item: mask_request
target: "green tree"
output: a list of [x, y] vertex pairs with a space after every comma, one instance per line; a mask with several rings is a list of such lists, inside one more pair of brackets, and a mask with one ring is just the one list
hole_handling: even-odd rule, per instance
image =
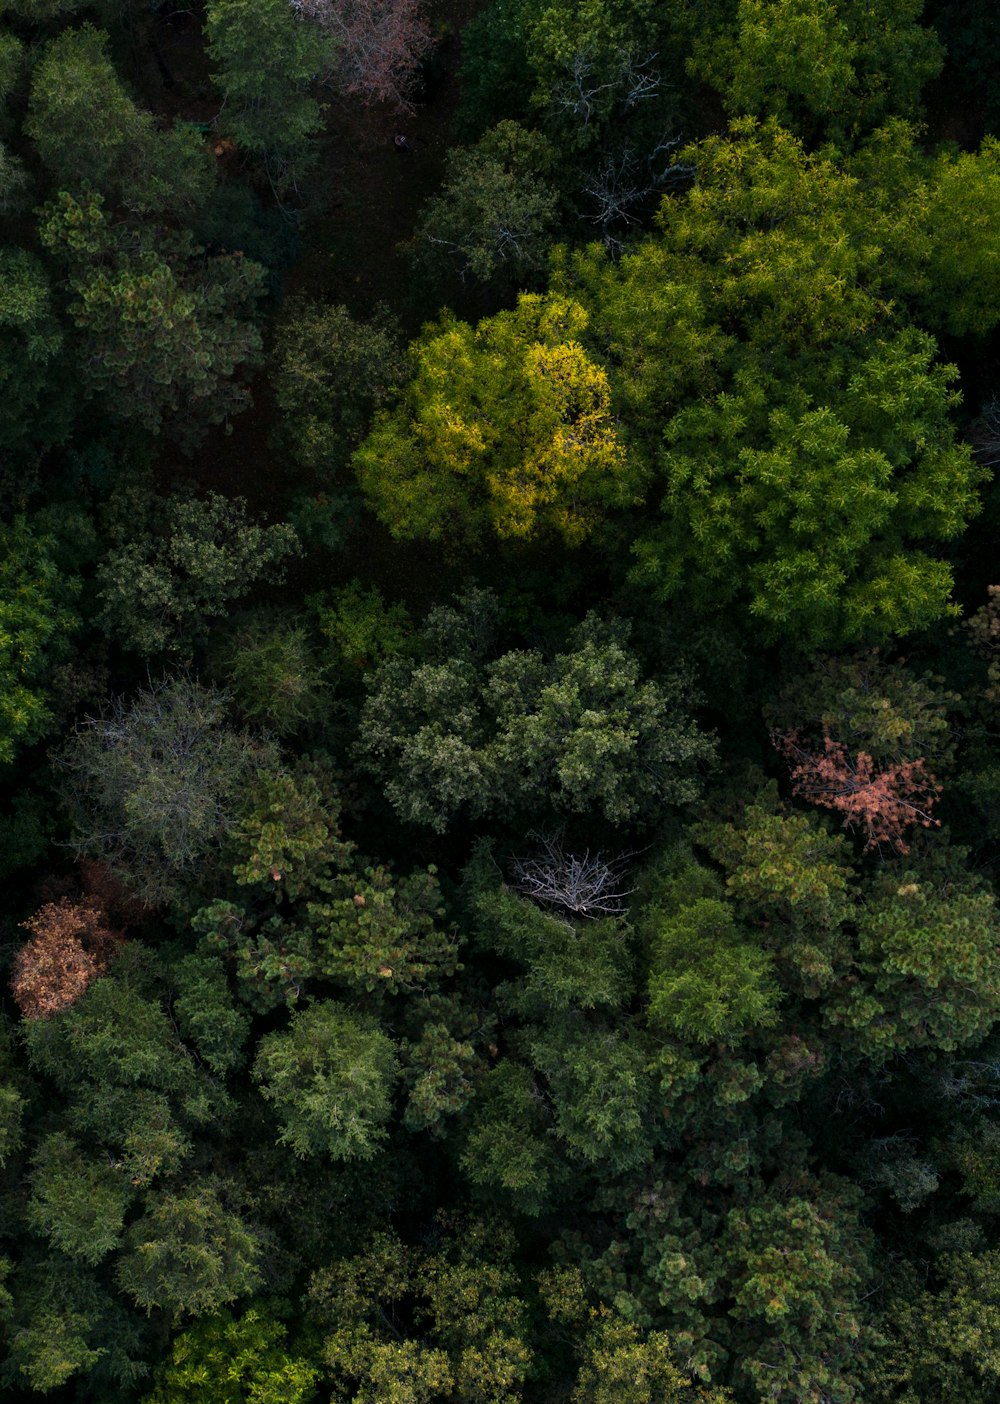
[[144, 1399], [142, 1404], [304, 1404], [314, 1396], [318, 1370], [304, 1358], [288, 1352], [286, 1327], [262, 1306], [251, 1306], [237, 1319], [227, 1312], [210, 1316], [179, 1333], [172, 1342], [170, 1360], [161, 1367], [155, 1387]]
[[808, 139], [831, 139], [841, 144], [859, 137], [889, 117], [917, 116], [922, 87], [940, 71], [944, 53], [934, 31], [918, 24], [924, 0], [877, 0], [863, 7], [831, 0], [738, 0], [734, 23], [722, 32], [704, 29], [695, 43], [691, 70], [718, 88], [729, 115], [770, 116]]
[[14, 468], [21, 468], [31, 451], [46, 448], [65, 439], [70, 428], [74, 398], [71, 387], [61, 384], [65, 364], [63, 356], [64, 333], [53, 311], [50, 284], [39, 261], [25, 250], [12, 247], [0, 250], [0, 393], [7, 408], [0, 424], [0, 463], [6, 488], [15, 487]]
[[392, 1041], [371, 1020], [329, 1000], [293, 1012], [288, 1030], [265, 1035], [260, 1044], [253, 1071], [264, 1098], [274, 1106], [281, 1128], [280, 1138], [298, 1157], [325, 1153], [334, 1159], [371, 1159], [385, 1137], [384, 1125], [390, 1116], [392, 1087], [397, 1071]]
[[384, 308], [368, 321], [356, 321], [343, 305], [328, 306], [291, 298], [285, 303], [275, 345], [275, 392], [282, 415], [281, 437], [288, 443], [297, 462], [324, 483], [346, 466], [349, 456], [369, 428], [372, 415], [395, 394], [406, 378], [407, 364], [399, 345], [399, 331]]
[[147, 225], [134, 228], [111, 222], [100, 195], [89, 191], [77, 196], [63, 191], [45, 209], [38, 229], [42, 243], [66, 268], [71, 317], [77, 329], [77, 364], [86, 390], [103, 396], [103, 406], [110, 417], [136, 422], [153, 435], [166, 425], [190, 444], [208, 424], [219, 423], [246, 406], [250, 398], [236, 371], [257, 361], [262, 340], [251, 316], [263, 289], [264, 269], [237, 254], [203, 256], [188, 234]]
[[165, 1192], [151, 1197], [145, 1215], [130, 1226], [115, 1272], [120, 1287], [148, 1312], [158, 1308], [174, 1317], [212, 1313], [254, 1290], [261, 1281], [261, 1242], [252, 1229], [224, 1205], [218, 1187], [204, 1179], [191, 1190]]
[[546, 268], [549, 247], [556, 223], [558, 199], [555, 189], [545, 178], [554, 163], [554, 150], [541, 135], [509, 121], [501, 122], [472, 147], [451, 148], [447, 156], [443, 188], [422, 209], [413, 240], [413, 256], [418, 265], [457, 272], [462, 281], [490, 282], [496, 280], [519, 288], [532, 284]]
[[213, 619], [226, 614], [232, 603], [244, 597], [259, 580], [282, 579], [284, 562], [300, 548], [294, 529], [285, 522], [264, 527], [248, 520], [245, 501], [211, 492], [203, 499], [175, 496], [157, 501], [145, 530], [135, 524], [127, 540], [116, 543], [98, 568], [102, 623], [121, 644], [147, 658], [168, 652], [188, 659], [195, 644], [203, 639]]
[[491, 534], [514, 539], [554, 535], [575, 546], [587, 537], [607, 509], [634, 501], [637, 485], [615, 430], [607, 374], [586, 354], [580, 340], [588, 318], [579, 303], [557, 295], [523, 294], [515, 309], [481, 321], [477, 328], [450, 318], [428, 329], [411, 348], [414, 373], [397, 411], [382, 414], [354, 457], [355, 470], [366, 499], [396, 537], [476, 543]]
[[76, 617], [70, 606], [77, 582], [62, 575], [53, 556], [54, 541], [36, 533], [27, 519], [19, 516], [9, 525], [0, 527], [0, 761], [11, 762], [18, 747], [39, 739], [45, 732], [50, 717], [42, 686], [63, 649], [64, 636], [76, 626]]
[[205, 17], [208, 58], [217, 66], [213, 78], [224, 99], [222, 126], [242, 149], [265, 161], [273, 183], [290, 184], [307, 163], [310, 138], [321, 128], [321, 111], [308, 86], [322, 72], [329, 55], [329, 41], [283, 0], [211, 0]]
[[125, 1214], [134, 1192], [125, 1175], [123, 1165], [85, 1155], [69, 1137], [59, 1132], [47, 1136], [39, 1145], [32, 1158], [31, 1194], [27, 1214], [30, 1227], [46, 1237], [54, 1248], [91, 1265], [100, 1261], [120, 1243]]
[[572, 633], [564, 651], [549, 659], [534, 651], [514, 651], [489, 661], [489, 596], [477, 591], [459, 601], [459, 610], [441, 606], [427, 617], [417, 659], [392, 658], [375, 674], [361, 720], [361, 749], [401, 818], [442, 830], [463, 808], [473, 814], [536, 809], [546, 803], [577, 813], [599, 810], [613, 823], [641, 822], [664, 804], [689, 802], [698, 792], [697, 770], [713, 757], [713, 742], [684, 717], [691, 694], [681, 675], [662, 683], [641, 680], [637, 659], [627, 650], [625, 629], [591, 616]]
[[78, 29], [67, 29], [47, 44], [32, 71], [31, 103], [25, 128], [58, 189], [80, 193], [89, 188], [103, 196], [109, 204], [139, 215], [193, 213], [206, 201], [216, 177], [210, 155], [195, 127], [182, 125], [158, 133], [151, 115], [136, 108], [121, 84], [108, 53], [108, 35], [88, 24]]
[[995, 1396], [1000, 1380], [1000, 1266], [996, 1250], [974, 1252], [966, 1250], [943, 1253], [934, 1264], [933, 1278], [924, 1289], [896, 1295], [888, 1303], [884, 1321], [885, 1339], [871, 1374], [871, 1398], [879, 1403], [898, 1400], [910, 1404], [985, 1404]]

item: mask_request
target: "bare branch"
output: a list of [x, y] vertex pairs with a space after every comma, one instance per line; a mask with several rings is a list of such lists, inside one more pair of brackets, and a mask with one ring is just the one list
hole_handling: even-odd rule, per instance
[[564, 852], [561, 835], [550, 838], [540, 837], [541, 852], [532, 857], [512, 859], [511, 868], [514, 889], [542, 905], [558, 906], [575, 914], [593, 919], [622, 915], [627, 909], [627, 900], [633, 889], [623, 889], [624, 874], [634, 854], [624, 854], [614, 859], [607, 859], [599, 852], [591, 856], [589, 850], [580, 855]]

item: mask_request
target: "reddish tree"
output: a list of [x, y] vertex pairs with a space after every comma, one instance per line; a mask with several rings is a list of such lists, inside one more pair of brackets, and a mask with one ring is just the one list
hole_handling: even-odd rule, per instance
[[866, 849], [879, 848], [886, 844], [898, 853], [907, 853], [906, 832], [915, 826], [940, 826], [930, 813], [942, 788], [921, 759], [904, 760], [879, 768], [867, 752], [852, 755], [844, 744], [833, 739], [825, 727], [823, 749], [819, 752], [806, 748], [797, 732], [771, 734], [773, 744], [789, 763], [794, 792], [813, 803], [842, 814], [845, 828], [860, 828], [866, 835]]
[[335, 40], [337, 48], [337, 68], [342, 91], [369, 101], [385, 102], [402, 111], [412, 111], [411, 98], [420, 64], [433, 46], [431, 32], [421, 11], [420, 0], [291, 0], [293, 8], [314, 21]]
[[47, 1018], [74, 1003], [94, 979], [104, 971], [113, 948], [123, 939], [121, 934], [108, 928], [106, 913], [96, 902], [85, 899], [78, 901], [63, 898], [58, 902], [47, 903], [31, 918], [22, 924], [33, 937], [16, 955], [11, 986], [15, 999], [25, 1018]]

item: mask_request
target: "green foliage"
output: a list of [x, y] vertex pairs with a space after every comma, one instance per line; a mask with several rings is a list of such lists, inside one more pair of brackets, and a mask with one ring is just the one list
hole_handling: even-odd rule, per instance
[[833, 0], [738, 0], [734, 25], [722, 33], [705, 33], [696, 41], [690, 70], [719, 89], [728, 114], [773, 117], [785, 127], [809, 139], [828, 139], [842, 144], [863, 135], [888, 117], [917, 116], [922, 87], [940, 71], [944, 54], [934, 31], [918, 24], [924, 0], [879, 0], [860, 6]]
[[691, 695], [683, 677], [659, 683], [641, 681], [637, 659], [626, 649], [626, 630], [591, 616], [571, 634], [565, 650], [549, 660], [536, 651], [510, 652], [488, 662], [490, 599], [479, 592], [461, 598], [458, 609], [443, 606], [431, 612], [424, 626], [417, 660], [391, 658], [375, 675], [361, 721], [361, 748], [385, 786], [385, 793], [401, 818], [442, 831], [464, 809], [474, 815], [536, 809], [547, 802], [572, 813], [599, 810], [613, 823], [642, 822], [664, 804], [688, 802], [698, 794], [697, 768], [712, 759], [712, 741], [683, 717]]
[[196, 130], [183, 124], [163, 133], [157, 132], [152, 115], [136, 108], [121, 84], [108, 54], [108, 35], [87, 24], [79, 29], [67, 29], [46, 45], [32, 72], [31, 104], [25, 128], [58, 189], [79, 192], [95, 190], [113, 206], [120, 206], [134, 214], [192, 212], [205, 202], [215, 178], [211, 157]]
[[[232, 628], [219, 660], [225, 682], [246, 718], [280, 737], [295, 733], [321, 718], [329, 705], [329, 692], [309, 634], [290, 611], [259, 609], [247, 615]], [[248, 573], [256, 567], [267, 570], [268, 552], [248, 555], [243, 564]], [[271, 562], [277, 564], [281, 537], [270, 536]], [[277, 526], [264, 529], [249, 527], [248, 532], [260, 531], [264, 539], [278, 530]]]
[[258, 771], [277, 768], [274, 747], [228, 725], [226, 696], [183, 676], [138, 692], [130, 703], [114, 700], [99, 716], [87, 718], [61, 752], [60, 762], [66, 794], [75, 818], [75, 841], [78, 851], [102, 859], [148, 904], [172, 899], [188, 889], [195, 873], [216, 866], [242, 804], [247, 784]]
[[942, 1255], [935, 1264], [933, 1287], [893, 1300], [886, 1319], [888, 1338], [873, 1371], [871, 1399], [879, 1402], [900, 1400], [907, 1404], [985, 1404], [995, 1396], [1000, 1378], [1000, 1352], [996, 1349], [1000, 1324], [1000, 1261], [995, 1249], [979, 1253], [955, 1251]]
[[[335, 1379], [335, 1398], [396, 1404], [422, 1404], [440, 1395], [487, 1404], [516, 1404], [533, 1356], [525, 1340], [527, 1315], [511, 1260], [514, 1245], [510, 1235], [487, 1224], [444, 1222], [439, 1227], [449, 1231], [433, 1252], [408, 1248], [388, 1233], [375, 1236], [364, 1253], [315, 1274], [309, 1289], [310, 1315], [326, 1334], [322, 1354]], [[421, 1336], [406, 1338], [396, 1324], [404, 1298], [415, 1298]]]
[[473, 909], [478, 938], [501, 955], [525, 967], [523, 976], [500, 987], [501, 998], [525, 1018], [539, 1018], [572, 1009], [620, 1008], [634, 991], [633, 963], [627, 929], [614, 919], [573, 921], [545, 911], [503, 886], [475, 893]]
[[76, 582], [61, 575], [53, 557], [53, 540], [35, 533], [27, 519], [18, 516], [10, 525], [0, 526], [0, 762], [10, 762], [18, 748], [43, 736], [49, 717], [42, 685], [63, 649], [63, 637], [74, 628], [78, 620], [68, 606], [75, 593]]
[[295, 173], [305, 165], [303, 154], [322, 121], [318, 102], [307, 92], [311, 81], [324, 67], [329, 45], [317, 28], [300, 17], [284, 0], [213, 0], [207, 8], [206, 25], [207, 51], [217, 68], [213, 78], [224, 99], [224, 128], [238, 145], [254, 156], [265, 158], [273, 180], [293, 182]]
[[83, 1154], [70, 1138], [61, 1133], [53, 1133], [40, 1143], [32, 1159], [31, 1194], [27, 1212], [28, 1222], [35, 1231], [46, 1236], [53, 1248], [93, 1265], [100, 1261], [120, 1243], [126, 1209], [134, 1193], [126, 1178], [122, 1164]]
[[975, 485], [983, 478], [967, 450], [956, 442], [948, 419], [954, 370], [933, 365], [934, 343], [915, 332], [877, 345], [849, 378], [842, 403], [819, 404], [800, 392], [780, 405], [788, 386], [767, 385], [758, 371], [738, 370], [732, 388], [713, 403], [682, 410], [666, 429], [667, 451], [663, 456], [665, 529], [640, 540], [638, 577], [669, 595], [685, 582], [700, 607], [727, 604], [747, 589], [749, 613], [758, 620], [766, 637], [793, 639], [810, 646], [884, 638], [925, 626], [949, 610], [950, 568], [910, 543], [954, 537], [977, 508]]
[[306, 1359], [289, 1353], [286, 1347], [287, 1328], [260, 1306], [251, 1306], [237, 1319], [227, 1312], [210, 1316], [178, 1334], [172, 1343], [170, 1361], [162, 1366], [154, 1390], [144, 1397], [143, 1404], [304, 1404], [314, 1396], [318, 1372]]
[[282, 413], [281, 434], [299, 464], [325, 481], [345, 467], [349, 457], [368, 429], [373, 414], [395, 394], [406, 378], [407, 366], [399, 345], [399, 331], [389, 313], [381, 308], [370, 321], [355, 321], [343, 305], [323, 305], [293, 298], [285, 303], [274, 352], [276, 397]]
[[224, 972], [217, 961], [199, 953], [183, 956], [169, 971], [178, 990], [172, 1001], [172, 1010], [181, 1036], [194, 1046], [199, 1056], [212, 1072], [221, 1077], [246, 1063], [245, 1046], [248, 1038], [250, 1022], [247, 1016], [235, 1006]]
[[587, 538], [608, 508], [634, 501], [638, 483], [620, 444], [612, 415], [607, 374], [586, 354], [580, 340], [588, 318], [580, 303], [557, 294], [523, 294], [514, 309], [483, 320], [476, 328], [447, 316], [410, 347], [414, 373], [397, 411], [380, 415], [372, 432], [354, 456], [355, 471], [368, 502], [395, 537], [476, 543], [494, 534], [502, 539], [555, 536], [574, 546]]
[[390, 1115], [392, 1086], [397, 1070], [392, 1042], [373, 1021], [329, 1000], [293, 1012], [288, 1030], [267, 1035], [261, 1041], [253, 1071], [264, 1098], [274, 1106], [281, 1126], [280, 1139], [298, 1156], [326, 1154], [335, 1160], [372, 1159], [385, 1137], [384, 1124]]
[[[797, 1182], [790, 1178], [728, 1215], [729, 1251], [733, 1259], [735, 1303], [731, 1313], [737, 1323], [754, 1323], [755, 1345], [744, 1351], [738, 1370], [765, 1397], [787, 1404], [805, 1398], [817, 1399], [834, 1387], [847, 1399], [857, 1398], [856, 1343], [859, 1336], [860, 1294], [871, 1272], [867, 1256], [867, 1236], [857, 1220], [861, 1197], [853, 1186], [832, 1176], [816, 1181], [804, 1176]], [[773, 1335], [760, 1333], [761, 1326], [777, 1327]]]
[[554, 1132], [573, 1159], [600, 1168], [605, 1175], [629, 1170], [651, 1158], [654, 1085], [647, 1071], [651, 1051], [637, 1029], [626, 1022], [612, 1028], [571, 1016], [550, 1024], [544, 1033], [530, 1035], [529, 1049], [535, 1065], [545, 1076], [555, 1113]]
[[459, 1162], [469, 1182], [483, 1191], [489, 1203], [494, 1204], [499, 1194], [508, 1205], [529, 1216], [541, 1214], [548, 1207], [557, 1165], [551, 1141], [546, 1134], [549, 1122], [531, 1070], [511, 1060], [502, 1060], [482, 1078], [477, 1088], [470, 1124]]
[[320, 632], [329, 640], [339, 665], [354, 673], [373, 668], [403, 650], [412, 626], [406, 607], [398, 602], [387, 603], [377, 588], [364, 588], [360, 581], [354, 580], [329, 595], [314, 597], [312, 601]]
[[65, 265], [71, 298], [69, 310], [78, 331], [77, 361], [86, 390], [103, 396], [104, 409], [111, 418], [133, 421], [155, 435], [167, 424], [187, 443], [195, 442], [206, 424], [219, 423], [248, 404], [248, 393], [235, 376], [238, 367], [255, 363], [261, 347], [260, 335], [250, 317], [263, 290], [264, 269], [237, 254], [205, 257], [188, 235], [144, 225], [134, 229], [110, 221], [100, 194], [85, 190], [79, 197], [63, 191], [46, 207], [38, 230], [43, 246]]
[[739, 928], [731, 908], [716, 898], [700, 898], [672, 915], [649, 908], [644, 914], [651, 945], [651, 970], [649, 980], [649, 1019], [652, 1027], [665, 1029], [688, 1041], [705, 1043], [715, 1040], [736, 1043], [747, 1031], [777, 1023], [778, 988], [774, 978], [772, 957]]
[[945, 1051], [980, 1042], [998, 1019], [997, 989], [1000, 978], [1000, 926], [992, 894], [978, 889], [974, 883], [961, 884], [921, 879], [918, 873], [904, 872], [886, 883], [884, 894], [869, 903], [858, 925], [859, 968], [868, 979], [853, 988], [843, 1017], [868, 1052], [926, 1045]]
[[557, 193], [545, 178], [555, 159], [551, 145], [537, 133], [505, 120], [488, 133], [472, 148], [452, 148], [448, 154], [443, 188], [424, 205], [415, 233], [413, 251], [418, 266], [456, 271], [461, 279], [485, 283], [494, 280], [518, 287], [532, 284], [544, 270], [557, 216]]
[[[0, 425], [0, 452], [11, 457], [12, 464], [35, 448], [43, 449], [62, 440], [68, 432], [73, 402], [72, 389], [59, 383], [64, 335], [53, 312], [49, 282], [40, 263], [26, 251], [13, 247], [0, 250], [0, 393], [7, 408]], [[4, 165], [0, 154], [0, 174]]]
[[217, 1188], [206, 1179], [189, 1192], [154, 1194], [144, 1215], [130, 1226], [117, 1267], [118, 1285], [148, 1312], [158, 1308], [174, 1317], [212, 1313], [253, 1290], [261, 1280], [261, 1243], [251, 1228], [225, 1206]]
[[230, 847], [241, 858], [232, 871], [239, 885], [282, 885], [277, 890], [294, 899], [323, 887], [330, 867], [347, 868], [353, 847], [339, 840], [338, 816], [339, 802], [324, 768], [300, 761], [292, 771], [259, 771], [245, 795], [239, 819], [231, 836]]
[[168, 651], [189, 657], [193, 646], [204, 637], [211, 619], [225, 614], [231, 604], [245, 596], [260, 579], [282, 579], [284, 561], [299, 548], [294, 530], [286, 522], [264, 527], [247, 520], [245, 501], [211, 493], [204, 499], [173, 497], [156, 503], [153, 520], [147, 532], [136, 531], [102, 561], [97, 575], [103, 604], [102, 621], [123, 645], [148, 658]]
[[936, 768], [951, 763], [956, 747], [948, 713], [962, 699], [943, 688], [941, 679], [926, 675], [918, 676], [902, 664], [888, 661], [875, 651], [851, 657], [826, 657], [816, 660], [807, 672], [792, 680], [766, 711], [766, 718], [772, 728], [785, 733], [793, 731], [820, 742], [825, 734], [842, 743], [854, 754], [863, 750], [881, 765], [921, 757]]
[[721, 1404], [733, 1397], [726, 1390], [694, 1391], [691, 1381], [679, 1370], [668, 1334], [657, 1331], [644, 1334], [633, 1324], [602, 1308], [593, 1314], [593, 1322], [587, 1334], [583, 1350], [583, 1360], [571, 1398], [573, 1404]]

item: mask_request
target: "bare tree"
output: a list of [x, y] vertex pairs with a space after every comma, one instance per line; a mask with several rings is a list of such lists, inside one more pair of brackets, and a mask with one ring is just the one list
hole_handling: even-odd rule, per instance
[[541, 904], [561, 907], [575, 914], [593, 919], [624, 914], [632, 889], [623, 888], [624, 875], [634, 854], [629, 853], [610, 860], [599, 852], [593, 855], [587, 850], [581, 855], [565, 852], [561, 835], [547, 839], [538, 835], [541, 850], [533, 857], [512, 859], [511, 868], [514, 889]]
[[420, 65], [433, 46], [432, 34], [422, 11], [421, 0], [289, 0], [294, 9], [315, 22], [336, 42], [335, 68], [342, 90], [367, 102], [385, 102], [399, 111], [413, 111], [412, 96]]
[[603, 74], [598, 72], [594, 52], [588, 48], [575, 52], [563, 81], [553, 90], [551, 101], [554, 107], [576, 119], [582, 127], [588, 127], [593, 119], [608, 115], [616, 109], [625, 114], [657, 94], [661, 83], [659, 72], [653, 66], [657, 57], [655, 51], [640, 60], [626, 50], [619, 51], [612, 67], [604, 66]]

